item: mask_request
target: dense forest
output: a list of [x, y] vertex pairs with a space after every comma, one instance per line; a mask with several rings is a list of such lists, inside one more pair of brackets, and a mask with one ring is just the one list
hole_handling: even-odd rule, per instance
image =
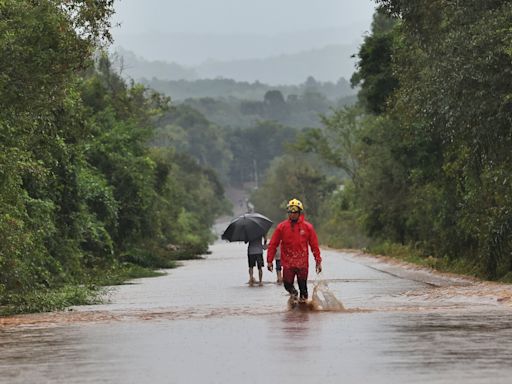
[[273, 120], [283, 125], [296, 128], [311, 127], [319, 127], [321, 123], [320, 115], [329, 113], [333, 110], [356, 102], [356, 92], [347, 80], [342, 78], [336, 83], [317, 81], [311, 75], [301, 84], [272, 86], [258, 82], [251, 83], [245, 82], [238, 82], [231, 79], [205, 79], [192, 81], [182, 80], [166, 81], [154, 78], [150, 81], [141, 81], [144, 85], [170, 97], [175, 104], [183, 104], [188, 105], [199, 111], [209, 120], [223, 127], [231, 127], [250, 128], [262, 120]]
[[93, 300], [97, 284], [116, 283], [128, 277], [149, 273], [142, 268], [172, 267], [177, 259], [206, 252], [211, 236], [210, 228], [216, 216], [229, 210], [223, 198], [223, 188], [215, 173], [197, 163], [191, 156], [170, 149], [147, 145], [157, 128], [153, 121], [169, 109], [169, 99], [138, 84], [128, 84], [112, 71], [109, 59], [98, 50], [109, 41], [109, 18], [112, 13], [112, 1], [32, 1], [8, 0], [0, 3], [0, 102], [0, 308], [3, 313], [50, 309]]
[[328, 99], [322, 93], [308, 90], [299, 95], [292, 94], [285, 97], [278, 88], [266, 92], [261, 100], [252, 101], [233, 98], [228, 99], [216, 98], [196, 98], [186, 99], [182, 104], [188, 105], [199, 111], [213, 122], [225, 127], [240, 127], [247, 128], [255, 125], [260, 120], [270, 120], [293, 128], [321, 127], [321, 116], [325, 114], [331, 114], [333, 110], [348, 105], [353, 105], [358, 98], [354, 95], [344, 97], [335, 101]]
[[[269, 193], [278, 193], [296, 182], [296, 187], [274, 198], [274, 204], [284, 201], [291, 191], [299, 193], [300, 185], [313, 179], [310, 186], [323, 186], [322, 190], [306, 189], [302, 195], [306, 206], [313, 207], [312, 218], [319, 225], [325, 243], [340, 246], [368, 247], [375, 252], [404, 254], [433, 267], [468, 273], [487, 278], [510, 281], [512, 277], [512, 178], [511, 158], [512, 150], [512, 2], [506, 1], [387, 0], [379, 1], [371, 32], [365, 39], [358, 54], [358, 68], [351, 81], [360, 87], [358, 106], [341, 109], [325, 119], [323, 127], [306, 131], [296, 141], [296, 151], [318, 155], [327, 163], [344, 171], [346, 176], [341, 187], [335, 188], [319, 175], [315, 175], [309, 161], [299, 158], [288, 162], [301, 164], [301, 174], [287, 166], [285, 160], [275, 164], [264, 187], [255, 193], [254, 198], [267, 213], [271, 213], [264, 196]], [[316, 199], [319, 194], [325, 196], [319, 208]]]
[[282, 217], [284, 204], [292, 195], [304, 201], [307, 215], [317, 227], [323, 244], [410, 256], [425, 264], [493, 279], [512, 280], [512, 167], [512, 33], [512, 5], [509, 1], [380, 0], [371, 29], [357, 53], [358, 67], [350, 82], [358, 92], [357, 103], [328, 96], [324, 85], [311, 80], [293, 90], [262, 88], [259, 98], [245, 100], [200, 96], [178, 103], [146, 85], [124, 80], [114, 69], [103, 48], [111, 41], [109, 19], [113, 12], [113, 1], [43, 0], [7, 0], [0, 2], [0, 312], [5, 313], [51, 309], [93, 301], [99, 285], [118, 283], [129, 277], [150, 274], [153, 268], [174, 266], [177, 259], [204, 254], [212, 237], [210, 229], [217, 216], [230, 212], [223, 193], [226, 186], [258, 185], [250, 197], [258, 210], [277, 221]]

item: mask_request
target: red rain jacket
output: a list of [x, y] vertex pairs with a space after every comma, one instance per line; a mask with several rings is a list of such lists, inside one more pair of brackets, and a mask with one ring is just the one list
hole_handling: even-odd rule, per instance
[[268, 247], [267, 254], [267, 265], [272, 263], [276, 252], [276, 248], [280, 245], [281, 253], [281, 264], [283, 268], [308, 268], [308, 245], [311, 247], [316, 263], [321, 263], [321, 259], [317, 235], [312, 224], [306, 221], [302, 213], [296, 223], [288, 219], [279, 223], [274, 232]]

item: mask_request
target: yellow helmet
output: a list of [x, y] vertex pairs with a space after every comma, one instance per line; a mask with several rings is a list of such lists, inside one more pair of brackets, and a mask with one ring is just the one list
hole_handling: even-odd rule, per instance
[[290, 200], [287, 205], [287, 210], [293, 212], [299, 211], [299, 212], [303, 210], [303, 205], [301, 201], [297, 199], [293, 198], [295, 199]]

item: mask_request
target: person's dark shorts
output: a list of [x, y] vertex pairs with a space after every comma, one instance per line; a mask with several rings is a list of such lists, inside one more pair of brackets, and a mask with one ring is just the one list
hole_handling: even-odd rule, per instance
[[258, 268], [262, 268], [264, 266], [263, 259], [263, 254], [249, 254], [248, 257], [248, 262], [250, 268], [254, 267], [257, 263]]
[[276, 269], [277, 271], [281, 271], [282, 269], [281, 264], [281, 260], [276, 260]]

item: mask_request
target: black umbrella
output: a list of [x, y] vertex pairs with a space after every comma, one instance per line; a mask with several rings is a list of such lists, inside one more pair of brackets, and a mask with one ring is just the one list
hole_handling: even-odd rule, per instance
[[247, 213], [232, 220], [220, 238], [231, 242], [240, 241], [249, 242], [265, 235], [273, 224], [271, 220], [264, 216], [258, 213]]

